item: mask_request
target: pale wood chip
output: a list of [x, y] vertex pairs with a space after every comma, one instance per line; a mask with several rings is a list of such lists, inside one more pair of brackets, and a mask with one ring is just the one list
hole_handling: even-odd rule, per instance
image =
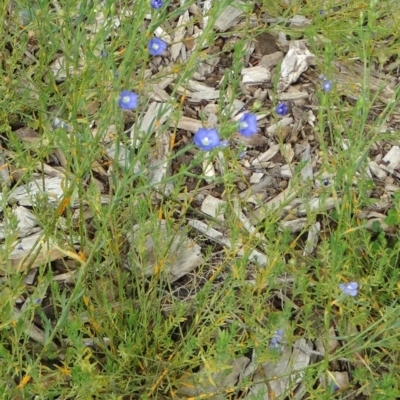
[[176, 126], [176, 124], [179, 129], [187, 130], [185, 131], [195, 132], [199, 129], [203, 127], [202, 121], [184, 116], [181, 116], [179, 119], [177, 125], [176, 122], [171, 119], [170, 120], [170, 127], [172, 128]]
[[310, 149], [311, 151], [310, 145], [308, 142], [305, 149], [301, 155], [301, 159], [302, 163], [306, 163], [305, 164], [301, 171], [301, 174], [303, 181], [312, 180], [313, 180], [314, 175], [313, 174], [313, 170], [311, 160], [311, 156]]
[[188, 100], [192, 103], [197, 104], [204, 100], [212, 100], [219, 99], [220, 95], [220, 90], [210, 89], [207, 91], [197, 92], [191, 93], [193, 94], [189, 97], [188, 95]]
[[164, 130], [156, 134], [154, 150], [149, 154], [148, 163], [148, 177], [149, 185], [154, 185], [157, 190], [166, 195], [172, 194], [173, 186], [172, 182], [163, 182], [170, 174], [170, 164], [168, 160], [171, 139], [169, 131]]
[[26, 184], [20, 186], [11, 191], [8, 195], [8, 199], [12, 199], [18, 201], [20, 205], [27, 206], [32, 206], [35, 201], [37, 196], [41, 194], [48, 194], [48, 201], [51, 203], [57, 203], [62, 197], [64, 193], [63, 186], [65, 186], [64, 179], [57, 176], [49, 178], [45, 177], [44, 179], [41, 178], [35, 179]]
[[284, 178], [290, 179], [293, 176], [290, 165], [287, 164], [280, 167], [280, 176]]
[[302, 15], [295, 15], [289, 19], [291, 29], [292, 28], [303, 28], [311, 24], [312, 24], [313, 20], [307, 18]]
[[252, 174], [250, 178], [250, 183], [252, 184], [259, 183], [264, 175], [264, 173], [260, 172], [256, 172]]
[[280, 224], [281, 229], [287, 229], [291, 231], [293, 233], [299, 232], [304, 229], [304, 228], [307, 224], [307, 219], [308, 218], [304, 217], [302, 218], [298, 218], [294, 220], [282, 221]]
[[278, 51], [271, 54], [264, 55], [261, 59], [259, 63], [259, 65], [263, 66], [267, 68], [273, 67], [283, 60], [284, 56], [284, 52]]
[[2, 147], [0, 141], [0, 182], [2, 185], [9, 186], [11, 185], [11, 179], [10, 177], [8, 163], [6, 162], [6, 158], [4, 157]]
[[216, 198], [210, 195], [207, 195], [203, 202], [201, 206], [201, 211], [210, 216], [219, 220], [223, 221], [224, 219], [224, 215], [226, 207], [226, 202]]
[[398, 146], [393, 146], [389, 151], [384, 157], [382, 160], [382, 163], [378, 166], [382, 169], [391, 173], [395, 170], [400, 168], [400, 147]]
[[283, 92], [278, 94], [277, 99], [280, 101], [293, 101], [301, 99], [305, 99], [309, 97], [310, 95], [306, 92], [298, 91], [294, 92], [292, 91], [290, 92]]
[[[12, 210], [13, 215], [16, 217], [17, 221], [18, 237], [26, 237], [42, 229], [38, 225], [37, 219], [31, 211], [26, 208], [21, 206], [18, 206]], [[10, 229], [10, 225], [8, 221], [6, 224], [0, 222], [0, 240], [4, 239], [9, 233], [6, 228]]]
[[174, 38], [174, 42], [171, 47], [170, 52], [171, 50], [171, 57], [173, 61], [177, 61], [176, 60], [179, 56], [183, 47], [183, 39], [185, 35], [186, 31], [186, 25], [189, 20], [189, 13], [187, 9], [182, 15], [180, 15], [176, 28]]
[[292, 41], [290, 44], [289, 50], [282, 62], [279, 81], [278, 82], [277, 89], [278, 93], [282, 92], [288, 88], [290, 84], [296, 81], [300, 76], [304, 72], [308, 69], [310, 65], [315, 65], [316, 57], [308, 49], [303, 41]]
[[369, 169], [372, 173], [374, 175], [379, 179], [381, 180], [385, 180], [387, 176], [387, 172], [380, 168], [378, 164], [374, 161], [370, 161], [368, 165]]
[[321, 227], [320, 221], [315, 223], [310, 226], [310, 228], [308, 234], [305, 248], [303, 252], [303, 256], [310, 255], [314, 252], [319, 240], [319, 234]]
[[221, 32], [224, 32], [236, 25], [237, 25], [240, 20], [246, 14], [242, 8], [245, 3], [241, 1], [234, 0], [231, 4], [224, 8], [224, 10], [221, 14], [218, 19], [215, 23], [214, 28]]
[[[332, 390], [332, 386], [336, 387], [338, 390], [346, 388], [349, 384], [349, 376], [347, 372], [345, 371], [342, 372], [338, 371], [329, 371], [328, 369], [327, 374], [322, 375], [319, 379], [321, 386], [324, 390]], [[326, 377], [328, 377], [328, 382], [326, 382]]]
[[269, 69], [263, 66], [254, 66], [256, 67], [244, 68], [241, 71], [241, 75], [243, 76], [242, 81], [243, 84], [252, 85], [257, 85], [271, 81], [271, 73]]

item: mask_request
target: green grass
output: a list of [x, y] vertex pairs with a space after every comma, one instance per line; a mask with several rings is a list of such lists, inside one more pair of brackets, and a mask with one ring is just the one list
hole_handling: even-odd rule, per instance
[[[188, 219], [199, 218], [217, 228], [216, 221], [202, 214], [195, 196], [206, 183], [201, 168], [204, 158], [217, 156], [195, 151], [175, 126], [185, 110], [176, 88], [192, 78], [199, 59], [207, 61], [210, 56], [199, 46], [185, 64], [174, 63], [175, 86], [169, 90], [172, 113], [160, 130], [171, 129], [178, 142], [169, 156], [175, 174], [167, 180], [175, 185], [171, 194], [164, 197], [148, 180], [147, 160], [154, 154], [155, 136], [147, 134], [136, 151], [124, 131], [145, 114], [149, 99], [148, 85], [166, 76], [166, 71], [148, 79], [146, 71], [150, 59], [145, 44], [159, 25], [173, 36], [177, 20], [189, 5], [153, 11], [146, 0], [106, 2], [102, 10], [106, 17], [121, 16], [118, 28], [106, 22], [93, 36], [88, 35], [100, 6], [74, 0], [58, 2], [59, 12], [49, 0], [3, 4], [1, 10], [0, 42], [2, 50], [0, 92], [0, 134], [8, 169], [14, 178], [11, 187], [3, 184], [1, 205], [6, 237], [0, 251], [3, 275], [0, 294], [0, 393], [2, 399], [82, 399], [177, 398], [177, 390], [192, 385], [203, 388], [213, 382], [213, 374], [230, 370], [232, 359], [255, 354], [258, 363], [279, 359], [280, 353], [268, 347], [276, 329], [284, 328], [284, 341], [292, 345], [297, 339], [321, 340], [327, 347], [333, 327], [341, 345], [333, 352], [317, 359], [306, 368], [302, 381], [309, 399], [347, 398], [350, 394], [368, 393], [368, 399], [392, 399], [400, 397], [400, 358], [399, 253], [400, 195], [390, 196], [386, 222], [392, 229], [387, 233], [378, 222], [370, 228], [358, 215], [383, 195], [382, 182], [371, 180], [364, 171], [374, 146], [387, 150], [400, 143], [395, 119], [398, 91], [387, 105], [381, 102], [378, 91], [370, 90], [370, 71], [398, 61], [400, 8], [396, 1], [370, 2], [293, 1], [289, 7], [278, 1], [247, 2], [248, 23], [237, 29], [245, 36], [236, 43], [232, 66], [224, 70], [218, 114], [221, 134], [227, 139], [233, 130], [229, 116], [223, 113], [235, 98], [243, 98], [239, 74], [244, 65], [243, 41], [267, 29], [297, 38], [308, 38], [310, 49], [317, 57], [316, 73], [333, 79], [335, 60], [351, 68], [358, 61], [365, 67], [361, 88], [335, 84], [333, 91], [325, 94], [317, 84], [315, 98], [317, 120], [313, 132], [320, 148], [316, 179], [326, 172], [332, 176], [331, 185], [317, 190], [321, 199], [335, 198], [334, 209], [306, 210], [307, 226], [295, 234], [280, 228], [282, 206], [265, 212], [266, 217], [255, 226], [260, 236], [250, 235], [234, 215], [233, 202], [238, 193], [236, 182], [244, 180], [237, 147], [224, 149], [225, 174], [216, 176], [214, 182], [227, 201], [224, 231], [228, 233], [231, 249], [217, 245], [187, 226]], [[43, 196], [36, 198], [32, 210], [43, 230], [42, 243], [55, 240], [65, 259], [41, 264], [34, 285], [25, 284], [27, 271], [17, 272], [7, 260], [18, 237], [12, 202], [6, 202], [14, 188], [41, 176], [44, 163], [53, 163], [56, 150], [65, 156], [63, 199], [56, 205]], [[180, 282], [171, 284], [163, 270], [171, 259], [167, 249], [182, 230], [202, 247], [204, 263]], [[334, 394], [317, 383], [338, 368], [349, 370], [350, 384]], [[303, 165], [296, 160], [292, 184], [297, 196], [307, 204], [316, 191], [311, 182], [303, 185], [300, 172]], [[213, 43], [218, 36], [211, 28], [230, 1], [216, 1], [209, 13], [209, 23], [198, 42]], [[140, 97], [140, 106], [131, 114], [118, 109], [117, 99], [122, 89], [136, 90]], [[108, 161], [103, 151], [114, 142], [131, 148], [126, 167]], [[158, 272], [148, 277], [144, 274], [146, 238], [151, 236], [155, 242]], [[322, 227], [318, 246], [312, 255], [303, 256], [308, 230], [318, 220]], [[217, 398], [243, 395], [255, 383], [246, 378], [235, 383]], [[62, 53], [68, 70], [66, 79], [55, 79], [49, 66]], [[360, 291], [355, 298], [341, 296], [338, 283], [358, 281]], [[277, 24], [251, 26], [250, 14], [255, 12], [260, 20], [264, 11], [277, 18]], [[303, 28], [290, 27], [286, 20], [296, 14], [314, 19], [312, 24]], [[22, 141], [15, 132], [22, 125], [38, 132], [37, 142]], [[250, 251], [256, 247], [270, 259], [266, 268], [249, 261]], [[44, 344], [30, 339], [27, 328], [33, 321], [44, 330]], [[95, 162], [107, 169], [109, 178], [100, 192]], [[70, 125], [72, 131], [52, 126], [55, 115]], [[22, 26], [19, 12], [29, 9], [29, 24]], [[134, 226], [139, 227], [132, 245], [127, 239]], [[70, 272], [68, 281], [54, 281], [56, 275]], [[247, 250], [241, 258], [237, 253], [240, 241]], [[194, 184], [195, 192], [185, 195], [187, 183]], [[160, 231], [160, 219], [166, 219], [166, 234]], [[106, 59], [98, 56], [103, 48], [110, 54]], [[274, 119], [272, 102], [265, 109]], [[199, 389], [199, 398], [212, 398]], [[110, 196], [107, 203], [102, 202], [101, 194]], [[187, 25], [199, 24], [194, 16]], [[187, 163], [181, 162], [181, 156], [189, 156]], [[152, 21], [144, 19], [151, 12]]]

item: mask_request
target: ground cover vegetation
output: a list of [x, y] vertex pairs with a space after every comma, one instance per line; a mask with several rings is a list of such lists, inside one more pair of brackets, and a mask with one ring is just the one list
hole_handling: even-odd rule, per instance
[[2, 399], [389, 399], [400, 398], [400, 326], [399, 283], [400, 165], [399, 50], [400, 6], [397, 1], [223, 0], [219, 1], [131, 0], [111, 1], [24, 0], [1, 3], [0, 155], [2, 191], [0, 199], [0, 393]]

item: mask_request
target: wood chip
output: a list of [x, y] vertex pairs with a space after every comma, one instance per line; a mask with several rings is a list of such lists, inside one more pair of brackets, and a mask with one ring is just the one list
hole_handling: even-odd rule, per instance
[[226, 7], [225, 6], [223, 11], [216, 22], [214, 28], [221, 32], [224, 32], [236, 25], [245, 14], [244, 10], [242, 8], [246, 4], [241, 1], [236, 1], [236, 0]]
[[289, 50], [282, 62], [279, 81], [278, 82], [277, 89], [278, 93], [282, 92], [288, 88], [291, 83], [296, 82], [300, 75], [308, 69], [310, 65], [315, 65], [316, 58], [308, 49], [303, 41], [292, 41], [290, 44]]
[[223, 221], [224, 219], [224, 215], [226, 207], [226, 202], [216, 198], [210, 195], [208, 195], [204, 200], [201, 206], [201, 211], [210, 216], [219, 220]]
[[241, 71], [242, 77], [243, 75], [242, 82], [243, 84], [252, 85], [257, 85], [271, 81], [271, 73], [269, 69], [263, 66], [258, 66], [247, 68], [243, 68]]

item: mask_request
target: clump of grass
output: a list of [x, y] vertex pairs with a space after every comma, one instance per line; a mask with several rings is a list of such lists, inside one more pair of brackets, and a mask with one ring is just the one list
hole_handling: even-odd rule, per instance
[[[207, 154], [199, 151], [187, 164], [180, 163], [170, 180], [175, 185], [172, 193], [155, 202], [156, 188], [148, 184], [146, 167], [155, 139], [148, 134], [137, 149], [132, 148], [132, 138], [123, 133], [144, 114], [148, 100], [146, 83], [163, 77], [147, 77], [148, 42], [158, 27], [168, 27], [173, 36], [177, 19], [190, 5], [168, 4], [158, 10], [151, 9], [148, 1], [111, 3], [105, 3], [102, 9], [105, 19], [121, 16], [118, 26], [107, 23], [91, 38], [87, 28], [96, 26], [98, 11], [92, 4], [73, 0], [55, 7], [47, 1], [14, 5], [11, 9], [2, 8], [1, 44], [6, 53], [1, 72], [0, 126], [9, 164], [20, 172], [14, 186], [31, 181], [58, 148], [66, 155], [64, 199], [78, 202], [77, 210], [52, 207], [47, 201], [37, 202], [33, 209], [47, 241], [55, 239], [65, 245], [60, 249], [70, 262], [61, 266], [71, 278], [63, 282], [54, 281], [51, 263], [41, 265], [34, 286], [25, 284], [26, 273], [16, 273], [8, 268], [2, 282], [0, 321], [0, 391], [2, 398], [160, 398], [171, 397], [191, 379], [210, 382], [213, 373], [229, 369], [233, 358], [255, 355], [258, 362], [278, 359], [281, 342], [292, 344], [297, 339], [318, 340], [328, 348], [333, 328], [341, 345], [332, 355], [327, 352], [305, 370], [303, 382], [310, 397], [321, 399], [334, 397], [318, 384], [335, 362], [347, 362], [352, 380], [343, 392], [369, 393], [371, 399], [399, 397], [398, 345], [399, 246], [397, 230], [389, 236], [378, 222], [369, 230], [359, 218], [359, 212], [371, 203], [370, 192], [378, 186], [362, 171], [374, 143], [398, 144], [397, 134], [381, 133], [382, 126], [394, 114], [395, 104], [382, 105], [369, 86], [370, 68], [397, 61], [399, 46], [397, 39], [390, 40], [400, 9], [393, 1], [388, 4], [355, 0], [348, 4], [295, 2], [288, 6], [267, 3], [246, 3], [247, 14], [268, 12], [278, 19], [273, 28], [294, 38], [306, 37], [319, 61], [317, 69], [333, 83], [331, 90], [317, 89], [318, 109], [314, 132], [320, 148], [320, 172], [328, 171], [332, 177], [328, 185], [320, 189], [320, 199], [336, 198], [334, 210], [323, 212], [306, 209], [307, 225], [297, 236], [279, 227], [281, 207], [273, 211], [256, 227], [260, 236], [250, 235], [233, 216], [224, 225], [232, 245], [229, 251], [188, 230], [187, 220], [199, 214], [195, 201], [180, 201], [188, 180], [194, 178], [198, 189], [204, 177], [201, 166]], [[204, 264], [188, 277], [187, 286], [171, 284], [162, 271], [147, 277], [143, 271], [146, 237], [155, 239], [160, 266], [172, 239], [183, 229], [203, 246]], [[108, 184], [109, 203], [104, 204], [92, 166], [102, 161], [104, 139], [112, 125], [116, 144], [130, 146], [126, 168], [113, 163]], [[336, 86], [333, 77], [335, 59], [352, 64], [356, 59], [364, 64], [364, 81], [354, 103], [346, 100], [347, 91]], [[168, 104], [174, 109], [171, 119], [183, 113], [176, 88], [190, 80], [199, 60], [207, 57], [200, 45], [184, 65], [173, 64], [177, 79]], [[235, 60], [220, 86], [232, 97], [219, 99], [229, 105], [241, 95], [240, 78], [245, 37], [235, 44]], [[214, 182], [224, 189], [229, 216], [238, 193], [234, 180], [241, 173], [236, 152], [226, 148], [228, 163], [225, 174]], [[3, 187], [2, 215], [8, 222], [1, 258], [6, 263], [16, 236], [16, 224], [6, 200], [12, 188]], [[213, 43], [217, 35], [211, 28], [229, 1], [215, 2], [208, 14], [209, 22], [198, 42]], [[305, 233], [317, 219], [323, 227], [315, 254], [304, 255]], [[239, 258], [236, 249], [241, 242], [245, 248], [262, 248], [270, 261], [266, 268], [249, 261], [250, 250]], [[132, 111], [124, 112], [117, 103], [123, 89], [136, 92], [139, 100]], [[395, 194], [385, 223], [395, 228], [399, 225], [400, 197]], [[39, 133], [36, 143], [23, 143], [15, 132], [22, 125]], [[296, 13], [314, 19], [306, 28], [290, 27], [286, 20]], [[66, 78], [59, 79], [49, 69], [61, 52], [64, 56]], [[28, 333], [31, 321], [40, 324], [45, 334], [43, 343], [32, 341]], [[182, 143], [170, 156], [170, 163], [179, 163], [180, 157], [193, 151], [190, 143]], [[344, 296], [338, 284], [357, 282], [357, 296]], [[229, 390], [242, 396], [253, 382], [238, 382]], [[298, 192], [304, 200], [312, 198], [311, 189], [306, 184]], [[129, 245], [127, 238], [134, 225], [138, 227], [136, 243]], [[228, 116], [221, 114], [221, 132], [230, 131]], [[160, 231], [160, 219], [167, 221], [167, 239]], [[54, 129], [54, 116], [68, 124]], [[14, 307], [20, 301], [26, 304], [20, 311]], [[241, 30], [253, 33], [250, 23]], [[373, 109], [380, 111], [375, 119], [370, 116]], [[85, 213], [90, 213], [90, 223], [85, 223]], [[292, 182], [301, 183], [299, 172]], [[98, 126], [93, 136], [92, 122]]]

